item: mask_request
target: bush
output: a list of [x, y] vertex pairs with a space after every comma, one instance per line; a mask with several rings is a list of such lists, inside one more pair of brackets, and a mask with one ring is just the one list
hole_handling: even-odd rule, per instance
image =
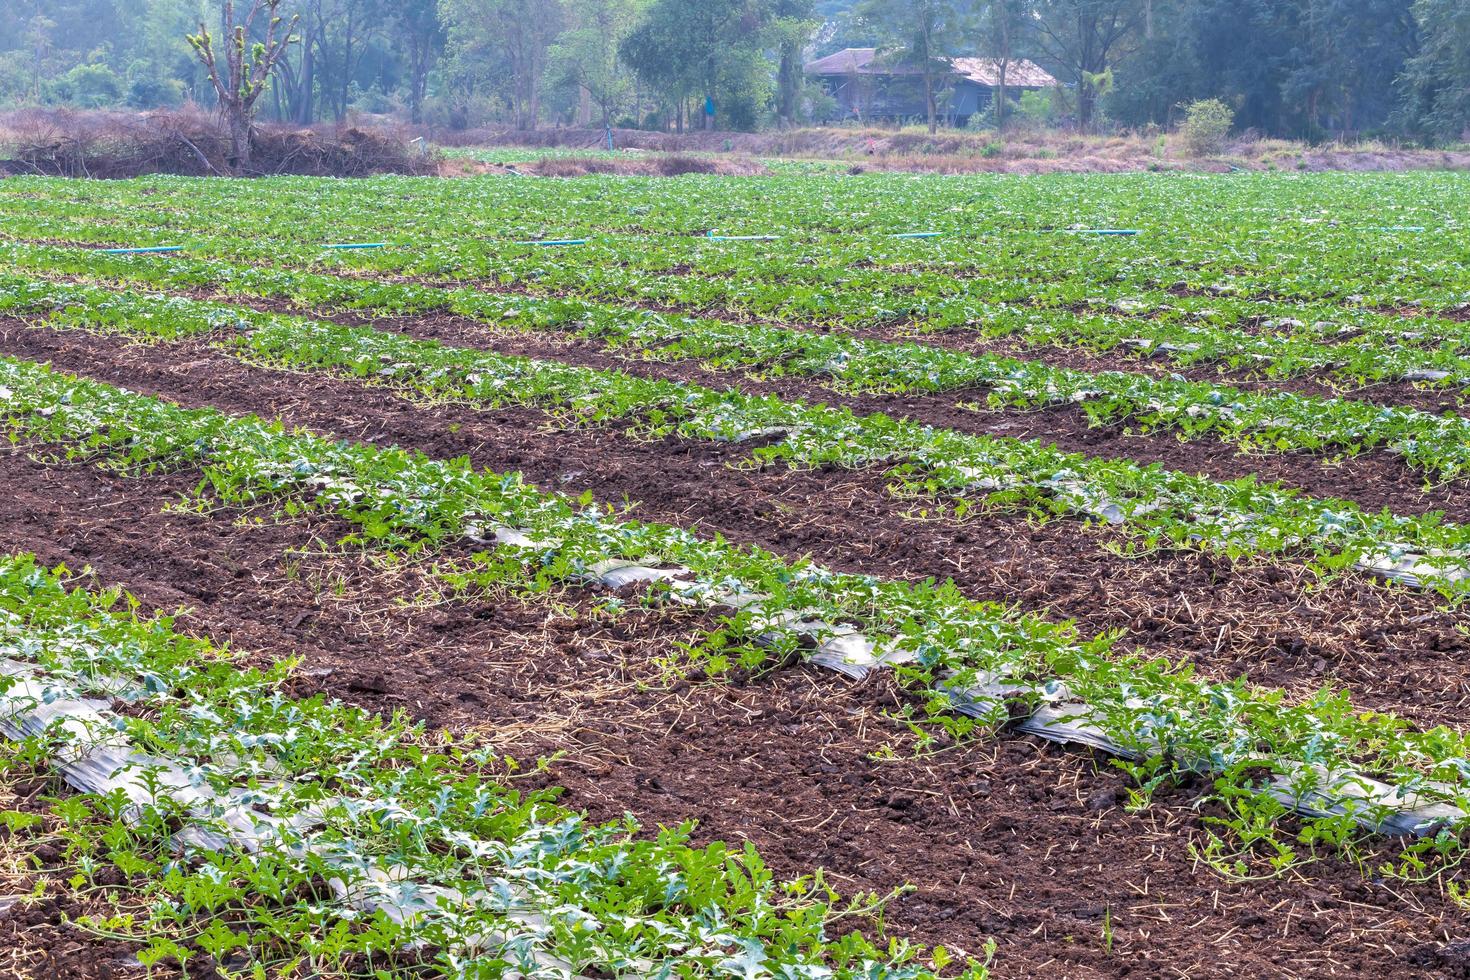
[[1198, 100], [1185, 106], [1185, 120], [1180, 127], [1185, 147], [1192, 156], [1203, 156], [1218, 154], [1224, 150], [1227, 138], [1234, 121], [1234, 109], [1219, 99]]
[[48, 101], [84, 108], [99, 108], [115, 105], [122, 101], [124, 91], [123, 80], [105, 64], [85, 64], [77, 66], [49, 83], [47, 87]]
[[1056, 118], [1056, 102], [1053, 91], [1042, 89], [1024, 91], [1021, 96], [1012, 115], [1018, 118], [1024, 123], [1037, 128], [1051, 124]]

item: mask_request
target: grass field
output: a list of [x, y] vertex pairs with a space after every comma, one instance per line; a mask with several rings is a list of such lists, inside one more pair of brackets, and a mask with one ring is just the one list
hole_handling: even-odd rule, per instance
[[1015, 977], [1470, 976], [1463, 869], [1470, 816], [1470, 638], [1463, 601], [1470, 592], [1470, 184], [1455, 174], [852, 175], [778, 166], [769, 176], [83, 182], [26, 178], [0, 180], [0, 413], [7, 555], [0, 565], [0, 970], [27, 976]]

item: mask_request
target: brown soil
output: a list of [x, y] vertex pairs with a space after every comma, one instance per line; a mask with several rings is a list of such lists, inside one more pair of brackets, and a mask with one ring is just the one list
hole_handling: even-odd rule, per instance
[[[13, 492], [0, 497], [0, 514], [12, 548], [94, 572], [99, 583], [127, 587], [149, 608], [188, 607], [183, 627], [229, 640], [263, 661], [298, 653], [304, 661], [292, 694], [323, 690], [373, 710], [403, 708], [435, 725], [482, 730], [523, 759], [566, 750], [564, 759], [527, 783], [565, 786], [564, 802], [604, 821], [631, 812], [650, 827], [697, 819], [699, 840], [753, 841], [778, 876], [797, 876], [822, 866], [845, 893], [917, 885], [891, 905], [886, 922], [896, 934], [975, 951], [990, 937], [999, 941], [997, 976], [1462, 976], [1466, 959], [1446, 938], [1465, 930], [1464, 918], [1432, 888], [1366, 880], [1350, 865], [1330, 859], [1276, 881], [1232, 884], [1188, 855], [1203, 826], [1193, 786], [1166, 790], [1140, 815], [1125, 812], [1123, 777], [1086, 754], [1010, 737], [916, 758], [910, 738], [878, 713], [898, 698], [885, 677], [857, 686], [803, 668], [737, 684], [663, 684], [651, 664], [698, 623], [643, 612], [610, 622], [574, 599], [571, 616], [493, 596], [452, 604], [400, 604], [429, 582], [421, 568], [384, 569], [355, 556], [310, 551], [342, 530], [330, 522], [252, 522], [163, 510], [193, 484], [187, 475], [131, 481], [84, 466], [44, 466], [8, 450], [0, 455], [0, 475]], [[60, 922], [66, 904], [40, 904], [0, 922], [23, 970], [44, 971], [49, 946], [65, 951], [60, 976], [107, 977], [118, 950]], [[894, 748], [896, 761], [876, 763], [869, 753], [883, 744]]]
[[[1243, 140], [1218, 157], [1192, 157], [1176, 144], [1161, 158], [1152, 139], [1138, 135], [1092, 136], [1049, 130], [1012, 129], [1004, 134], [943, 129], [935, 135], [909, 130], [810, 127], [790, 131], [755, 133], [693, 131], [679, 135], [638, 130], [614, 130], [616, 146], [671, 153], [730, 152], [752, 155], [852, 161], [854, 174], [866, 169], [938, 173], [999, 172], [1003, 173], [1112, 172], [1183, 169], [1222, 173], [1231, 169], [1322, 171], [1400, 171], [1414, 169], [1470, 169], [1470, 153], [1450, 151], [1366, 149], [1347, 147], [1316, 148], [1277, 140], [1262, 144]], [[603, 129], [565, 129], [532, 131], [482, 130], [436, 135], [449, 145], [597, 148], [606, 144]]]
[[[983, 388], [923, 395], [843, 394], [816, 379], [792, 376], [760, 379], [743, 373], [713, 370], [693, 361], [661, 362], [618, 355], [599, 342], [557, 332], [525, 333], [499, 330], [472, 318], [447, 313], [388, 317], [352, 312], [324, 312], [287, 301], [231, 296], [198, 289], [187, 294], [197, 298], [223, 299], [258, 310], [304, 314], [348, 324], [363, 324], [449, 344], [541, 358], [720, 388], [733, 384], [746, 391], [849, 408], [859, 414], [883, 413], [957, 431], [1043, 441], [1085, 455], [1152, 463], [1221, 480], [1252, 476], [1299, 489], [1313, 497], [1348, 499], [1373, 512], [1386, 507], [1403, 515], [1443, 511], [1449, 521], [1470, 522], [1470, 482], [1439, 483], [1384, 449], [1349, 457], [1299, 452], [1237, 451], [1233, 445], [1208, 436], [1181, 443], [1169, 429], [1142, 435], [1125, 422], [1092, 427], [1080, 406], [1060, 406], [1032, 412], [976, 410], [986, 399]], [[999, 340], [965, 345], [970, 351], [1029, 358], [1080, 371], [1138, 370], [1142, 362], [1122, 354], [1097, 354], [1070, 348], [1036, 348]], [[1370, 393], [1365, 400], [1434, 412], [1457, 411], [1464, 407], [1460, 398], [1448, 392], [1400, 384], [1357, 391]], [[1329, 398], [1320, 382], [1300, 380], [1239, 385], [1248, 390], [1288, 390]], [[1205, 369], [1195, 368], [1196, 380], [1212, 380]], [[1168, 367], [1158, 366], [1147, 373], [1168, 374]]]
[[549, 157], [527, 163], [503, 164], [482, 162], [461, 158], [448, 158], [440, 163], [439, 176], [454, 177], [491, 175], [570, 178], [589, 175], [648, 176], [672, 177], [692, 175], [747, 176], [765, 175], [770, 172], [763, 164], [749, 157], [708, 157], [681, 155], [654, 155], [640, 158], [564, 157]]
[[[627, 372], [639, 376], [689, 382], [716, 388], [737, 387], [744, 391], [848, 408], [859, 414], [883, 413], [957, 431], [1043, 441], [1065, 450], [1094, 456], [1151, 463], [1220, 480], [1252, 476], [1290, 486], [1316, 497], [1352, 500], [1371, 512], [1386, 507], [1398, 513], [1415, 514], [1443, 511], [1451, 521], [1470, 521], [1470, 481], [1429, 486], [1433, 480], [1384, 450], [1339, 459], [1310, 453], [1239, 452], [1233, 445], [1208, 436], [1181, 443], [1169, 429], [1142, 436], [1124, 422], [1092, 427], [1081, 407], [1063, 406], [1031, 412], [1004, 409], [992, 411], [963, 406], [984, 405], [984, 389], [921, 395], [844, 394], [817, 380], [804, 377], [756, 377], [739, 372], [714, 370], [694, 361], [661, 362], [617, 354], [602, 343], [562, 333], [503, 331], [471, 318], [450, 314], [384, 317], [350, 313], [326, 314], [281, 301], [238, 301], [257, 309], [306, 313], [349, 324], [363, 324], [449, 344]], [[1047, 362], [1082, 370], [1097, 370], [1097, 355], [1052, 347], [1045, 352]], [[1017, 350], [992, 352], [1035, 356], [1034, 348], [1027, 354]]]
[[[781, 329], [846, 335], [884, 342], [910, 342], [968, 353], [1036, 360], [1079, 371], [1118, 371], [1163, 376], [1178, 375], [1190, 380], [1266, 392], [1280, 391], [1320, 398], [1349, 397], [1379, 405], [1408, 408], [1437, 414], [1470, 412], [1470, 402], [1462, 390], [1402, 381], [1383, 381], [1360, 387], [1336, 378], [1326, 369], [1287, 378], [1266, 378], [1259, 372], [1206, 362], [1190, 365], [1177, 364], [1164, 355], [1145, 357], [1126, 350], [1091, 351], [1078, 347], [1029, 344], [1015, 337], [987, 338], [962, 326], [940, 331], [919, 331], [907, 316], [890, 323], [838, 327], [769, 320], [736, 311], [679, 306], [620, 298], [616, 305], [658, 313], [719, 319], [732, 323], [769, 325]], [[531, 286], [482, 281], [408, 280], [419, 285], [441, 287], [469, 286], [483, 291], [540, 297], [555, 295]], [[337, 319], [321, 310], [302, 310], [290, 303], [195, 290], [192, 295], [255, 306], [264, 309], [286, 310]], [[375, 322], [373, 317], [348, 312], [348, 316], [363, 322]]]
[[1212, 555], [1166, 553], [1125, 560], [1103, 547], [1118, 538], [1065, 520], [1036, 527], [1017, 517], [994, 515], [960, 523], [916, 519], [921, 505], [893, 499], [882, 472], [734, 470], [725, 465], [743, 455], [740, 449], [698, 442], [635, 440], [606, 429], [551, 430], [543, 414], [528, 410], [481, 412], [462, 406], [417, 406], [382, 388], [314, 373], [294, 374], [256, 369], [200, 344], [150, 348], [74, 332], [14, 328], [0, 333], [0, 350], [188, 404], [210, 404], [231, 413], [257, 412], [345, 437], [412, 446], [442, 459], [463, 456], [495, 470], [520, 470], [534, 483], [575, 494], [587, 489], [604, 502], [636, 501], [635, 516], [682, 526], [794, 556], [809, 555], [829, 567], [906, 579], [951, 578], [968, 594], [1077, 620], [1086, 635], [1119, 628], [1150, 653], [1193, 662], [1216, 676], [1248, 675], [1257, 682], [1305, 693], [1323, 684], [1347, 684], [1361, 706], [1399, 712], [1419, 721], [1457, 723], [1470, 688], [1470, 641], [1455, 629], [1458, 620], [1423, 594], [1391, 589], [1352, 575], [1321, 586], [1298, 566], [1263, 562], [1233, 563]]

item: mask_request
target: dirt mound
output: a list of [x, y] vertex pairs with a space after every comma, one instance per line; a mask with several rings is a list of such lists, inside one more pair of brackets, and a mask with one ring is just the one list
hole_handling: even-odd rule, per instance
[[[1368, 142], [1312, 145], [1245, 134], [1218, 157], [1192, 157], [1171, 135], [1152, 130], [1095, 135], [1017, 125], [1000, 135], [993, 131], [942, 130], [932, 135], [920, 127], [903, 129], [820, 127], [761, 133], [692, 132], [681, 135], [633, 130], [613, 130], [614, 146], [666, 154], [716, 153], [761, 158], [803, 158], [850, 162], [854, 171], [901, 171], [927, 173], [1108, 173], [1171, 170], [1222, 172], [1234, 170], [1395, 171], [1431, 169], [1470, 170], [1470, 152], [1433, 150]], [[607, 135], [602, 129], [558, 129], [533, 131], [478, 130], [433, 134], [441, 145], [540, 147], [551, 149], [598, 149], [606, 146]]]
[[[0, 117], [0, 146], [8, 158], [0, 162], [7, 173], [73, 177], [126, 178], [152, 174], [200, 176], [227, 175], [230, 148], [227, 130], [214, 115], [195, 109], [134, 114], [56, 110], [24, 110]], [[344, 127], [320, 130], [272, 126], [257, 127], [249, 176], [292, 175], [356, 177], [382, 173], [427, 174], [436, 172], [439, 160], [397, 131]]]
[[723, 157], [706, 157], [683, 155], [659, 156], [640, 158], [580, 157], [546, 157], [530, 163], [501, 164], [455, 159], [445, 161], [439, 171], [442, 176], [470, 176], [493, 174], [568, 178], [592, 175], [645, 176], [675, 177], [692, 174], [728, 176], [753, 176], [769, 174], [768, 169], [758, 161], [745, 156]]
[[541, 176], [570, 177], [592, 174], [610, 174], [636, 176], [661, 176], [670, 177], [694, 174], [733, 176], [765, 175], [769, 171], [760, 163], [748, 157], [705, 157], [682, 155], [671, 155], [643, 159], [585, 158], [566, 157], [560, 158], [544, 158], [524, 169]]

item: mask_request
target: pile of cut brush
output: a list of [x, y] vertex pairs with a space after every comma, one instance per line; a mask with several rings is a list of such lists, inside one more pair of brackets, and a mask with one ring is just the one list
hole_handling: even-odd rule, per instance
[[[198, 109], [141, 113], [84, 112], [64, 110], [23, 110], [0, 117], [0, 171], [15, 175], [28, 174], [70, 177], [125, 178], [151, 174], [173, 174], [191, 176], [230, 175], [230, 143], [227, 130], [214, 115]], [[266, 125], [255, 128], [251, 163], [244, 176], [293, 175], [357, 177], [383, 173], [430, 174], [437, 172], [438, 156], [395, 131], [344, 126], [318, 130]]]

